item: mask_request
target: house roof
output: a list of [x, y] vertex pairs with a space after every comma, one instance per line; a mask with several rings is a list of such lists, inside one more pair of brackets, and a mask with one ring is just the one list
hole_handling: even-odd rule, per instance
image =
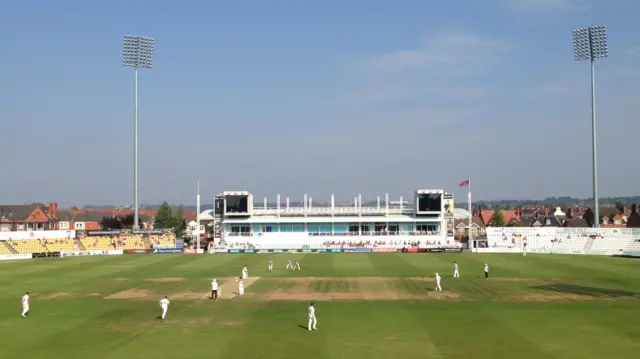
[[567, 218], [563, 224], [563, 226], [579, 228], [582, 228], [589, 227], [588, 223], [585, 219], [581, 218]]
[[[468, 217], [464, 219], [454, 219], [454, 226], [457, 227], [460, 225], [465, 228], [468, 228], [469, 221]], [[485, 225], [482, 220], [480, 216], [474, 216], [473, 219], [473, 223], [480, 228], [485, 228]]]
[[[503, 215], [505, 224], [509, 224], [514, 221], [520, 222], [521, 221], [520, 217], [515, 210], [501, 210]], [[483, 222], [487, 225], [489, 225], [492, 217], [495, 211], [495, 210], [491, 209], [486, 210], [482, 210], [480, 213]]]
[[535, 226], [536, 222], [540, 224], [541, 226], [546, 227], [559, 227], [561, 224], [557, 219], [555, 216], [543, 216], [545, 217], [540, 217], [536, 219], [535, 218], [532, 222], [530, 226]]
[[611, 218], [615, 217], [617, 215], [621, 214], [620, 210], [618, 208], [609, 206], [599, 207], [599, 214], [600, 218], [605, 217], [605, 216]]
[[35, 209], [39, 207], [38, 205], [0, 205], [0, 220], [11, 221], [26, 221], [29, 216]]

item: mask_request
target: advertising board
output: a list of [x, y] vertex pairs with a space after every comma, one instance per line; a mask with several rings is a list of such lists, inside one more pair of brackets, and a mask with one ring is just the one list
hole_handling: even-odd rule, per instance
[[33, 258], [31, 254], [8, 254], [4, 255], [0, 255], [0, 261], [5, 260], [14, 260], [31, 259]]
[[58, 252], [46, 252], [42, 253], [33, 253], [31, 254], [32, 258], [58, 258], [60, 257], [60, 253]]
[[46, 231], [22, 231], [4, 232], [0, 232], [0, 240], [10, 240], [8, 239], [17, 240], [42, 239], [56, 239], [75, 238], [76, 234], [76, 230], [48, 230]]
[[159, 248], [155, 250], [154, 249], [154, 253], [182, 253], [182, 249], [180, 248]]
[[127, 250], [123, 253], [130, 254], [145, 254], [152, 253], [153, 250], [149, 249], [137, 249], [133, 250]]
[[372, 249], [370, 248], [344, 248], [343, 251], [347, 253], [368, 253], [372, 252]]
[[401, 251], [399, 249], [391, 248], [373, 248], [373, 252], [378, 253], [392, 253]]

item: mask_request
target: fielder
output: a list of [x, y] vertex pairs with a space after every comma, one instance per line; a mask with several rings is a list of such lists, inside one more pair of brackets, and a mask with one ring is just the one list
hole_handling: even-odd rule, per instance
[[168, 307], [170, 304], [169, 300], [168, 300], [167, 296], [163, 296], [165, 297], [160, 300], [160, 306], [162, 310], [161, 321], [162, 322], [164, 322], [166, 318], [167, 310], [168, 312]]
[[268, 271], [272, 271], [273, 269], [273, 262], [274, 261], [270, 260], [268, 262]]
[[315, 315], [315, 310], [314, 303], [310, 303], [309, 307], [308, 308], [309, 317], [308, 324], [308, 329], [310, 332], [313, 328], [313, 330], [317, 330], [316, 325], [317, 325], [317, 321]]
[[458, 266], [457, 262], [454, 261], [454, 272], [453, 276], [454, 278], [458, 278], [460, 277], [459, 272]]
[[290, 260], [288, 260], [287, 263], [285, 270], [292, 269], [294, 269], [293, 262]]
[[245, 265], [242, 270], [242, 279], [244, 279], [248, 278], [248, 269], [246, 265]]
[[298, 261], [295, 261], [294, 271], [295, 270], [301, 270], [301, 269], [300, 265]]
[[209, 299], [216, 300], [218, 299], [218, 283], [216, 279], [214, 278], [211, 283], [212, 287], [211, 298]]
[[22, 306], [23, 310], [21, 315], [23, 316], [21, 317], [27, 317], [29, 313], [29, 301], [30, 297], [29, 296], [29, 292], [26, 292], [24, 296], [22, 298]]
[[437, 272], [435, 275], [436, 282], [436, 286], [435, 291], [442, 291], [441, 286], [441, 278]]
[[485, 279], [488, 279], [489, 277], [489, 268], [488, 264], [485, 263], [484, 267]]
[[238, 294], [240, 295], [244, 295], [244, 282], [242, 277], [238, 277], [240, 278], [236, 280], [238, 284]]

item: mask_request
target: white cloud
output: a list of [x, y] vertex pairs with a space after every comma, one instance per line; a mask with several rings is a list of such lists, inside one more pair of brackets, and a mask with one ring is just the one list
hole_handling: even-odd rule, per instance
[[579, 9], [587, 5], [588, 0], [499, 0], [503, 5], [512, 10], [521, 11], [546, 11], [569, 10]]
[[432, 35], [423, 47], [412, 49], [401, 49], [378, 55], [362, 61], [357, 67], [373, 74], [404, 75], [461, 76], [468, 75], [484, 69], [488, 66], [496, 65], [500, 59], [500, 55], [508, 47], [504, 42], [492, 39], [483, 38], [473, 34], [459, 33], [442, 33]]
[[341, 93], [330, 100], [330, 104], [347, 105], [368, 105], [387, 102], [408, 101], [422, 99], [454, 99], [458, 100], [484, 97], [493, 93], [492, 90], [485, 87], [461, 86], [449, 86], [437, 85], [425, 83], [421, 85], [394, 83], [385, 83], [371, 86], [363, 86], [362, 88]]

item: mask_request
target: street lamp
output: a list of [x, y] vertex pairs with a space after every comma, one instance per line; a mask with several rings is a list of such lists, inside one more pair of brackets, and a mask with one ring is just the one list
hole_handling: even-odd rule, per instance
[[123, 57], [123, 66], [134, 67], [134, 220], [133, 229], [136, 230], [140, 229], [139, 218], [139, 187], [138, 174], [139, 170], [138, 161], [138, 73], [138, 68], [152, 68], [153, 55], [154, 51], [154, 41], [152, 38], [126, 35], [124, 38]]
[[581, 29], [573, 30], [573, 37], [575, 60], [578, 61], [589, 60], [591, 65], [591, 105], [592, 127], [592, 150], [593, 172], [594, 221], [593, 227], [599, 227], [599, 210], [598, 187], [597, 159], [596, 124], [596, 109], [595, 76], [595, 59], [608, 57], [608, 48], [606, 30], [606, 26], [594, 26]]

